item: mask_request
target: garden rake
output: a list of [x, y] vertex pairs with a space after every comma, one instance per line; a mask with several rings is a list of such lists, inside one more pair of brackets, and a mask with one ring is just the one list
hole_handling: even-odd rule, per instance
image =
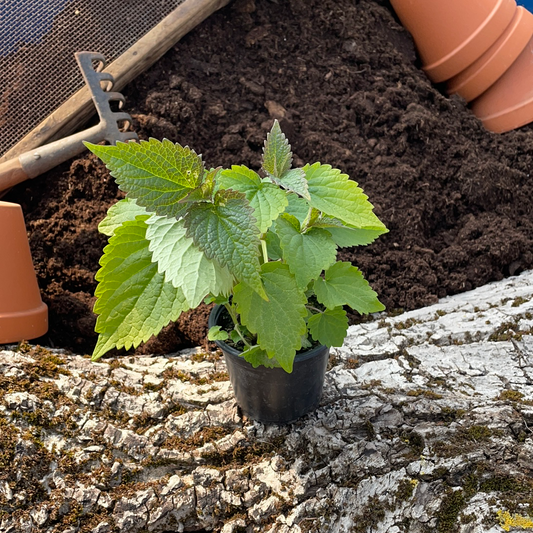
[[80, 130], [95, 113], [91, 95], [79, 72], [74, 53], [83, 50], [94, 50], [105, 56], [107, 62], [106, 71], [114, 77], [114, 91], [121, 91], [133, 80], [156, 62], [186, 34], [217, 10], [228, 4], [230, 0], [145, 0], [139, 1], [105, 0], [0, 0], [0, 164]]
[[[124, 96], [120, 93], [111, 91], [115, 78], [110, 74], [102, 71], [105, 65], [105, 59], [101, 54], [89, 52], [76, 52], [75, 56], [101, 121], [96, 125], [90, 128], [22, 154], [0, 165], [0, 194], [15, 185], [28, 179], [32, 179], [77, 155], [84, 151], [83, 140], [96, 144], [105, 140], [111, 144], [121, 141], [125, 142], [138, 138], [135, 132], [125, 130], [132, 124], [130, 115], [120, 110], [124, 104]], [[117, 103], [119, 111], [112, 111], [110, 103]]]

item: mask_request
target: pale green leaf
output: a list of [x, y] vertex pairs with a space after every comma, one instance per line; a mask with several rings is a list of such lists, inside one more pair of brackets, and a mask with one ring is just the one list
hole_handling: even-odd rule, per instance
[[227, 189], [229, 188], [243, 193], [254, 210], [254, 215], [256, 219], [261, 233], [266, 232], [278, 215], [283, 212], [288, 202], [286, 193], [271, 183], [262, 181], [256, 173], [245, 166], [232, 166], [231, 170], [223, 170], [218, 180], [218, 185], [223, 188]]
[[291, 372], [296, 351], [301, 348], [301, 336], [305, 334], [307, 330], [304, 318], [307, 314], [305, 294], [298, 288], [295, 278], [290, 272], [287, 265], [277, 262], [270, 262], [262, 265], [262, 277], [268, 301], [261, 298], [243, 282], [234, 288], [234, 299], [243, 324], [247, 327], [249, 331], [257, 335], [259, 346], [266, 351], [269, 358], [275, 358], [286, 372]]
[[158, 264], [158, 272], [165, 274], [165, 280], [174, 286], [181, 288], [191, 308], [196, 308], [202, 301], [207, 294], [217, 295], [221, 294], [225, 295], [229, 294], [233, 286], [233, 278], [226, 267], [222, 267], [214, 261], [207, 258], [205, 254], [195, 245], [192, 239], [186, 236], [186, 229], [182, 219], [168, 218], [155, 215], [147, 220], [148, 228], [146, 237], [150, 242], [149, 249], [152, 253], [153, 261]]
[[340, 170], [333, 168], [329, 165], [316, 164], [304, 166], [308, 182], [311, 205], [325, 214], [339, 219], [349, 225], [359, 228], [384, 228], [384, 226], [373, 212], [373, 207], [368, 198], [358, 186], [356, 182], [350, 180], [346, 174], [342, 174]]
[[310, 205], [305, 199], [300, 197], [295, 194], [288, 194], [288, 205], [284, 212], [294, 216], [299, 220], [300, 224], [303, 224], [307, 217], [310, 209]]
[[230, 299], [230, 295], [216, 295], [218, 296], [209, 295], [204, 299], [204, 303], [207, 305], [214, 303], [220, 305], [225, 305], [229, 303]]
[[259, 230], [253, 216], [253, 210], [245, 199], [232, 198], [221, 205], [202, 203], [192, 206], [184, 220], [187, 231], [187, 236], [192, 238], [194, 242], [205, 254], [208, 258], [216, 261], [221, 265], [227, 267], [237, 280], [245, 282], [264, 298], [266, 297], [261, 280], [259, 256], [260, 245]]
[[286, 137], [282, 132], [278, 121], [275, 120], [270, 132], [267, 135], [263, 152], [263, 162], [262, 166], [265, 171], [278, 179], [291, 168], [292, 158], [291, 148]]
[[303, 335], [302, 338], [302, 349], [307, 349], [312, 348], [313, 345], [309, 340], [307, 335]]
[[300, 287], [305, 288], [311, 280], [318, 278], [323, 271], [336, 262], [336, 245], [331, 236], [326, 230], [313, 228], [302, 234], [294, 222], [299, 225], [297, 218], [284, 214], [276, 222], [276, 232], [279, 237], [284, 259]]
[[101, 267], [96, 276], [98, 284], [95, 294], [97, 298], [94, 311], [98, 316], [95, 330], [100, 335], [92, 357], [95, 361], [112, 348], [127, 348], [136, 347], [157, 333], [171, 321], [177, 320], [181, 313], [189, 308], [181, 289], [177, 289], [165, 281], [163, 275], [157, 272], [157, 265], [152, 262], [152, 257], [148, 248], [149, 242], [146, 238], [146, 217], [139, 217], [134, 221], [126, 221], [118, 228], [106, 247], [100, 261]]
[[322, 223], [318, 223], [316, 227], [323, 227], [331, 234], [334, 240], [339, 247], [348, 247], [366, 245], [371, 243], [381, 235], [389, 231], [384, 226], [373, 228], [356, 228], [342, 225], [339, 220], [339, 225], [333, 225], [326, 219], [322, 219]]
[[217, 181], [217, 187], [225, 189], [231, 188], [245, 194], [248, 199], [248, 194], [253, 194], [258, 189], [261, 182], [260, 176], [254, 171], [243, 165], [232, 165], [231, 169], [225, 169], [220, 172]]
[[230, 339], [236, 344], [237, 344], [242, 341], [241, 337], [238, 332], [234, 329], [233, 329], [230, 334]]
[[317, 279], [314, 284], [314, 291], [319, 302], [326, 306], [329, 310], [339, 306], [347, 305], [362, 314], [372, 313], [384, 310], [385, 307], [379, 302], [376, 292], [372, 290], [360, 271], [349, 263], [345, 262], [337, 262], [325, 272], [325, 277]]
[[306, 179], [306, 175], [303, 169], [299, 168], [288, 170], [280, 179], [270, 174], [267, 175], [272, 181], [287, 191], [292, 192], [309, 200], [311, 199], [308, 190], [308, 184]]
[[218, 340], [223, 341], [227, 340], [229, 337], [228, 333], [224, 330], [221, 329], [221, 326], [217, 325], [213, 326], [209, 329], [207, 337], [209, 341], [214, 341]]
[[98, 224], [98, 229], [101, 233], [110, 237], [114, 234], [115, 230], [119, 227], [126, 221], [133, 221], [139, 215], [146, 215], [147, 213], [146, 209], [137, 205], [134, 199], [125, 198], [110, 207], [105, 218]]
[[253, 346], [247, 350], [242, 353], [242, 355], [247, 362], [248, 362], [255, 368], [262, 366], [269, 368], [280, 368], [281, 366], [275, 358], [269, 358], [265, 350], [262, 349], [258, 346]]
[[308, 326], [313, 339], [329, 347], [335, 346], [338, 347], [342, 346], [348, 329], [348, 320], [346, 312], [340, 307], [332, 309], [327, 309], [322, 313], [318, 313], [310, 317], [308, 321]]
[[190, 148], [175, 144], [166, 139], [162, 141], [151, 139], [147, 141], [123, 143], [118, 141], [116, 145], [96, 145], [89, 143], [84, 144], [105, 163], [121, 189], [127, 192], [129, 197], [136, 199], [137, 204], [157, 214], [178, 217], [182, 215], [188, 206], [178, 202], [201, 185], [204, 172], [204, 167], [201, 158]]

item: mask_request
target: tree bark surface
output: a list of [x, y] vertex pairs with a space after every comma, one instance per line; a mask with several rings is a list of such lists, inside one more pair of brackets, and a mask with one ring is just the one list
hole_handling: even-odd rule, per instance
[[342, 348], [333, 349], [321, 405], [317, 411], [288, 426], [267, 426], [244, 419], [235, 404], [223, 361], [218, 354], [197, 349], [156, 357], [116, 357], [92, 364], [88, 357], [29, 345], [0, 349], [0, 532], [161, 532], [178, 531], [257, 532], [488, 533], [533, 529], [530, 506], [533, 496], [533, 441], [530, 427], [533, 423], [533, 272], [526, 273], [445, 299], [432, 306], [394, 316], [384, 313], [351, 328]]

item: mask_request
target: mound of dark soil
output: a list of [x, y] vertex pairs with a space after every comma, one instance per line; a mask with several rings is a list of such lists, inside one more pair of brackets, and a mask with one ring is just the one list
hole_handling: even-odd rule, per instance
[[[386, 0], [237, 0], [196, 28], [160, 61], [125, 90], [128, 111], [135, 117], [134, 126], [141, 138], [164, 137], [193, 147], [210, 166], [242, 163], [258, 168], [264, 138], [274, 118], [278, 118], [293, 147], [296, 163], [321, 161], [342, 169], [363, 187], [391, 232], [368, 247], [342, 251], [342, 258], [360, 267], [388, 309], [423, 307], [446, 295], [464, 291], [533, 267], [533, 182], [530, 174], [533, 158], [533, 129], [529, 126], [501, 135], [487, 132], [459, 97], [448, 98], [429, 82], [421, 70], [411, 41]], [[93, 306], [94, 278], [105, 239], [96, 230], [107, 209], [121, 194], [103, 166], [94, 156], [86, 155], [12, 191], [3, 199], [23, 204], [41, 291], [50, 311], [50, 331], [40, 342], [90, 353], [95, 343]], [[204, 308], [184, 315], [138, 351], [166, 353], [204, 341], [208, 310]]]

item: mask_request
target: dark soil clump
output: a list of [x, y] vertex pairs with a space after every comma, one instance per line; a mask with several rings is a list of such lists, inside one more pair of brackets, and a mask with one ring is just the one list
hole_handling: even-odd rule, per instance
[[[533, 182], [530, 176], [533, 160], [533, 129], [529, 126], [502, 135], [487, 132], [460, 98], [446, 96], [428, 81], [421, 69], [410, 37], [395, 18], [389, 3], [383, 0], [236, 0], [200, 25], [124, 91], [127, 111], [134, 117], [134, 127], [141, 138], [162, 137], [191, 146], [202, 155], [208, 166], [245, 164], [258, 169], [264, 139], [275, 117], [279, 119], [294, 151], [296, 164], [319, 161], [339, 168], [362, 186], [390, 231], [370, 246], [342, 251], [342, 258], [359, 266], [388, 309], [410, 309], [429, 305], [439, 298], [470, 289], [533, 268]], [[40, 342], [81, 352], [91, 352], [96, 340], [92, 310], [98, 259], [107, 240], [96, 230], [108, 207], [122, 196], [103, 165], [92, 155], [85, 155], [33, 181], [20, 185], [3, 199], [23, 204], [33, 256], [43, 297], [50, 309], [50, 331]], [[137, 353], [168, 353], [187, 346], [202, 344], [207, 330], [207, 307], [183, 315], [157, 338], [138, 349]]]

